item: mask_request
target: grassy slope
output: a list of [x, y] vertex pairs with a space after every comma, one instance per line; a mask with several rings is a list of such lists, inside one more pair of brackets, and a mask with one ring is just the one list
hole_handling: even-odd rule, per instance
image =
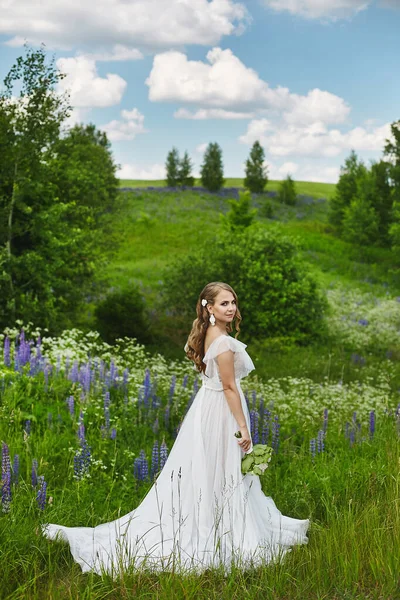
[[[330, 184], [315, 182], [310, 182], [296, 181], [297, 190], [299, 194], [306, 194], [317, 198], [322, 197], [330, 198], [333, 194], [335, 189], [335, 184]], [[165, 180], [120, 180], [121, 187], [162, 187], [166, 185]], [[227, 178], [225, 182], [225, 187], [243, 187], [243, 179], [237, 178]], [[281, 181], [275, 180], [268, 181], [267, 191], [273, 191], [278, 189]], [[200, 186], [202, 181], [196, 180], [194, 185]]]

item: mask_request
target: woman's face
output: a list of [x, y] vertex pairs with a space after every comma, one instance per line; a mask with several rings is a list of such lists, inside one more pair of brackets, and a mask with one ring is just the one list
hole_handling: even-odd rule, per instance
[[236, 302], [235, 298], [231, 292], [226, 290], [221, 290], [216, 297], [213, 305], [209, 307], [209, 312], [214, 314], [217, 323], [226, 324], [232, 322], [233, 319], [236, 313]]

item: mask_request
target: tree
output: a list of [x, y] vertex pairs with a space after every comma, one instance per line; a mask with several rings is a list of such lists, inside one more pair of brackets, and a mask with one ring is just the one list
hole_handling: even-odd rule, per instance
[[191, 160], [187, 151], [185, 151], [183, 158], [179, 161], [178, 176], [179, 185], [181, 186], [194, 187], [194, 178], [192, 175], [192, 168], [193, 168]]
[[179, 184], [179, 175], [180, 164], [179, 153], [177, 148], [173, 147], [171, 151], [167, 154], [166, 165], [167, 187], [177, 187]]
[[362, 161], [358, 161], [357, 154], [352, 150], [341, 169], [339, 180], [336, 187], [336, 191], [334, 197], [330, 200], [329, 213], [329, 220], [337, 229], [340, 234], [342, 230], [342, 225], [345, 213], [345, 209], [350, 206], [351, 202], [358, 192], [357, 181], [365, 176], [366, 168]]
[[249, 191], [239, 192], [239, 200], [230, 199], [228, 202], [231, 208], [226, 215], [221, 214], [221, 222], [223, 227], [231, 231], [240, 231], [250, 226], [254, 220], [257, 213], [257, 209], [251, 209], [251, 195]]
[[294, 181], [293, 180], [290, 175], [287, 175], [286, 179], [281, 182], [278, 192], [278, 200], [283, 203], [289, 205], [296, 205], [297, 193]]
[[392, 222], [389, 227], [389, 236], [393, 249], [396, 253], [398, 258], [400, 258], [400, 120], [391, 124], [391, 138], [386, 140], [384, 151], [384, 155], [388, 157], [389, 165], [389, 173], [391, 185], [392, 197]]
[[201, 180], [204, 187], [210, 191], [215, 192], [220, 190], [223, 186], [225, 181], [223, 175], [223, 171], [222, 150], [218, 144], [219, 143], [210, 143], [207, 148], [204, 155], [203, 163], [201, 167]]
[[352, 200], [349, 206], [345, 208], [342, 225], [343, 237], [346, 241], [362, 246], [375, 244], [379, 238], [379, 218], [374, 208], [369, 201], [361, 196], [355, 196]]
[[[54, 333], [73, 324], [76, 316], [82, 312], [87, 294], [91, 291], [99, 265], [103, 265], [105, 258], [100, 249], [99, 216], [104, 210], [101, 205], [107, 195], [109, 201], [108, 208], [113, 204], [111, 168], [109, 173], [108, 192], [104, 193], [101, 185], [97, 185], [97, 171], [102, 166], [94, 159], [97, 149], [92, 152], [95, 138], [106, 140], [92, 128], [83, 135], [83, 129], [77, 129], [73, 144], [69, 133], [63, 142], [61, 128], [70, 110], [67, 96], [57, 95], [56, 84], [65, 76], [54, 67], [54, 58], [48, 65], [43, 47], [35, 51], [26, 47], [26, 57], [19, 57], [4, 81], [4, 90], [0, 96], [0, 265], [0, 326], [11, 325], [19, 318], [50, 329]], [[90, 190], [88, 178], [91, 171], [94, 190]], [[87, 141], [86, 152], [81, 151]]]
[[265, 155], [264, 150], [259, 141], [255, 141], [250, 152], [249, 158], [246, 161], [244, 186], [252, 192], [255, 193], [261, 193], [263, 192], [268, 181], [267, 169], [264, 165]]
[[175, 260], [165, 271], [162, 278], [164, 283], [161, 295], [162, 305], [171, 308], [178, 329], [186, 331], [193, 322], [193, 308], [205, 281], [227, 281], [237, 292], [239, 299], [239, 307], [243, 318], [242, 333], [245, 339], [261, 339], [276, 336], [287, 336], [300, 343], [308, 342], [322, 334], [324, 330], [324, 312], [326, 308], [326, 301], [317, 284], [300, 258], [299, 248], [294, 240], [275, 231], [265, 228], [259, 223], [255, 223], [240, 232], [222, 231], [216, 238], [207, 240], [188, 255]]

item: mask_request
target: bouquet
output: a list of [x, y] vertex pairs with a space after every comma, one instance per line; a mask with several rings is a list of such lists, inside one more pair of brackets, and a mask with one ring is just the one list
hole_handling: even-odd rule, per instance
[[[260, 475], [268, 468], [268, 464], [271, 460], [273, 450], [270, 446], [263, 444], [255, 444], [252, 451], [244, 456], [241, 463], [241, 470], [243, 474]], [[237, 431], [234, 435], [238, 438], [242, 438], [241, 432]]]

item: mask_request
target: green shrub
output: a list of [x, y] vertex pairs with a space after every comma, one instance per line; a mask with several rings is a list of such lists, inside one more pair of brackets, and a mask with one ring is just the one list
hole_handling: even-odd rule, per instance
[[194, 316], [194, 309], [199, 293], [206, 283], [212, 281], [227, 281], [238, 293], [240, 310], [243, 318], [242, 337], [249, 339], [280, 336], [289, 336], [299, 343], [306, 343], [324, 332], [324, 311], [326, 303], [315, 282], [308, 272], [305, 265], [298, 257], [298, 246], [291, 238], [265, 229], [257, 222], [240, 233], [221, 232], [215, 240], [210, 240], [192, 254], [174, 262], [164, 273], [163, 300], [173, 312], [180, 325], [190, 327]]
[[239, 192], [239, 200], [229, 199], [228, 202], [231, 208], [226, 215], [221, 214], [221, 222], [223, 227], [231, 231], [237, 231], [242, 230], [251, 225], [257, 213], [257, 209], [251, 209], [251, 195], [249, 191]]
[[297, 194], [295, 184], [293, 180], [289, 174], [286, 179], [281, 182], [278, 192], [278, 197], [279, 201], [283, 203], [288, 205], [292, 205], [292, 206], [296, 204]]
[[265, 200], [261, 206], [259, 210], [259, 214], [263, 217], [270, 219], [274, 216], [274, 211], [273, 206], [270, 200]]
[[147, 343], [151, 341], [150, 322], [146, 312], [144, 300], [139, 290], [135, 287], [131, 287], [123, 290], [114, 290], [95, 306], [95, 318], [96, 328], [106, 342], [113, 343], [118, 338], [127, 337], [136, 338], [139, 343]]

